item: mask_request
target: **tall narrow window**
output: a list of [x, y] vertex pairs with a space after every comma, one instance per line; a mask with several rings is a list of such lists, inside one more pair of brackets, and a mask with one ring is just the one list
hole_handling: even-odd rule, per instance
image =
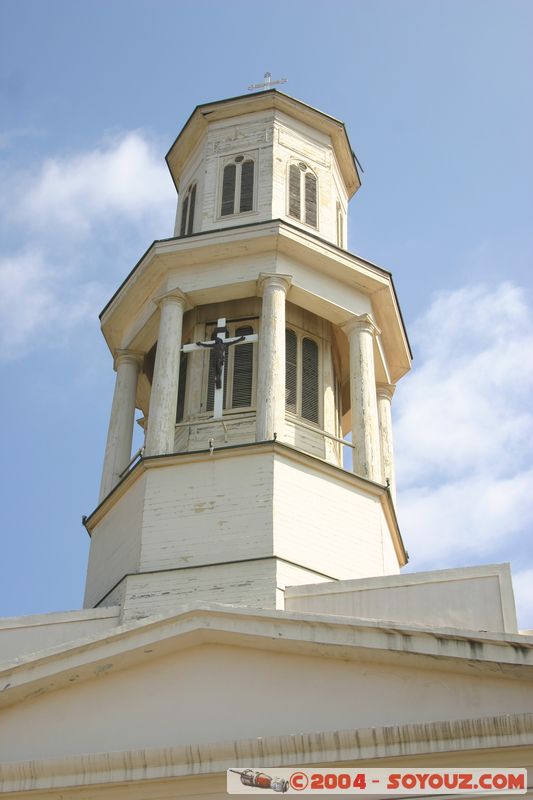
[[286, 349], [286, 410], [298, 415], [312, 423], [319, 424], [320, 420], [320, 411], [319, 346], [314, 339], [297, 335], [295, 331], [288, 328], [285, 335]]
[[250, 160], [242, 162], [241, 171], [240, 204], [239, 208], [240, 212], [252, 211], [253, 206], [253, 192], [254, 170], [254, 162]]
[[238, 154], [231, 163], [226, 164], [223, 170], [220, 216], [225, 216], [252, 211], [254, 204], [254, 188], [255, 166], [254, 160]]
[[294, 413], [297, 411], [297, 338], [295, 332], [290, 329], [286, 329], [286, 335], [285, 339], [286, 343], [286, 409]]
[[318, 347], [315, 341], [305, 337], [302, 342], [302, 392], [301, 413], [302, 417], [317, 424], [319, 420], [318, 372]]
[[[232, 408], [237, 408], [248, 407], [252, 405], [253, 358], [253, 343], [244, 343], [239, 345], [235, 346], [233, 356]], [[253, 334], [253, 328], [249, 326], [240, 327], [235, 330], [235, 336], [249, 335]]]
[[225, 166], [223, 173], [221, 216], [229, 215], [234, 213], [236, 179], [237, 168], [236, 164], [229, 164]]
[[188, 189], [183, 202], [180, 229], [180, 236], [189, 235], [193, 234], [196, 193], [196, 184], [194, 184]]
[[178, 387], [177, 407], [176, 418], [176, 423], [182, 422], [184, 417], [185, 401], [186, 377], [187, 375], [187, 365], [188, 361], [186, 353], [180, 352], [180, 363]]
[[301, 172], [299, 166], [291, 163], [289, 170], [289, 215], [299, 219], [300, 218], [301, 198], [301, 191], [300, 187], [301, 177]]
[[[223, 391], [223, 410], [250, 408], [253, 404], [254, 368], [254, 343], [245, 342], [225, 347]], [[214, 406], [215, 374], [215, 363], [214, 350], [210, 348], [207, 380], [206, 411], [212, 413]], [[244, 325], [238, 326], [234, 323], [228, 323], [226, 336], [237, 337], [251, 335], [255, 332], [252, 325]], [[210, 337], [211, 330], [207, 328], [205, 336]]]
[[305, 216], [304, 221], [308, 224], [314, 227], [317, 227], [317, 178], [312, 172], [306, 172], [304, 178], [305, 210]]
[[293, 217], [315, 228], [318, 226], [318, 183], [317, 178], [313, 171], [303, 161], [296, 164], [290, 164], [289, 169], [288, 198], [288, 214]]

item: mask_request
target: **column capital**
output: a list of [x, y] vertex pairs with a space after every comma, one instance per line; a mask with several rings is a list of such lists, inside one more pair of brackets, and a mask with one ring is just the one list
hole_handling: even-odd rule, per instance
[[144, 354], [126, 349], [117, 349], [114, 353], [114, 361], [113, 365], [115, 372], [122, 363], [133, 363], [140, 369], [143, 363]]
[[362, 331], [371, 333], [373, 336], [377, 336], [381, 334], [381, 331], [374, 321], [371, 315], [366, 313], [359, 315], [355, 315], [341, 325], [341, 327], [348, 337], [353, 331]]
[[180, 289], [176, 288], [154, 298], [154, 302], [161, 308], [168, 303], [174, 303], [181, 306], [184, 310], [187, 303], [187, 297]]
[[267, 287], [281, 288], [286, 295], [292, 283], [292, 276], [284, 274], [272, 273], [260, 273], [257, 280], [257, 286], [259, 295], [262, 295]]
[[396, 386], [391, 384], [385, 383], [376, 383], [376, 389], [378, 398], [382, 397], [387, 399], [391, 401], [395, 391]]

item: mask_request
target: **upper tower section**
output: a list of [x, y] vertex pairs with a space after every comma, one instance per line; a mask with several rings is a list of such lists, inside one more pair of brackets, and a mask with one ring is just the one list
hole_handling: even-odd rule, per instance
[[271, 90], [202, 105], [196, 108], [168, 152], [166, 159], [179, 196], [174, 234], [179, 237], [222, 228], [283, 218], [340, 247], [347, 247], [347, 203], [361, 185], [355, 158], [342, 122], [280, 92]]

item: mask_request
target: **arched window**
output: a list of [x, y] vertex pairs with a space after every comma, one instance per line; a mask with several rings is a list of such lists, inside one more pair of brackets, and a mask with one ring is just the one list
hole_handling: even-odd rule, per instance
[[196, 183], [188, 188], [182, 206], [180, 232], [180, 236], [189, 235], [193, 234], [196, 193]]
[[319, 425], [320, 417], [319, 386], [319, 347], [315, 340], [305, 336], [298, 335], [294, 330], [287, 328], [285, 340], [286, 344], [286, 410], [298, 415], [311, 422]]
[[[250, 342], [244, 342], [230, 347], [226, 346], [225, 353], [223, 393], [223, 406], [224, 410], [250, 408], [253, 404], [254, 376], [254, 344]], [[209, 352], [209, 360], [206, 405], [207, 412], [213, 411], [214, 401], [215, 367], [214, 352], [211, 348]], [[239, 337], [255, 333], [253, 326], [249, 325], [237, 325], [228, 323], [229, 337]], [[211, 331], [207, 329], [206, 335], [210, 335]]]
[[224, 166], [222, 180], [221, 207], [220, 216], [225, 216], [252, 211], [254, 203], [254, 183], [255, 161], [251, 158], [243, 155], [239, 155]]
[[316, 174], [303, 162], [291, 163], [289, 167], [288, 186], [288, 215], [316, 228], [318, 225], [318, 184]]

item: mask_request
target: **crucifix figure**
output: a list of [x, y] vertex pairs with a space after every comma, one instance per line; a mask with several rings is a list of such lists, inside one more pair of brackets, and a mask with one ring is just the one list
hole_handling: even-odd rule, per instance
[[182, 349], [185, 353], [197, 350], [201, 348], [214, 349], [215, 381], [213, 419], [221, 419], [223, 415], [224, 368], [225, 356], [225, 348], [245, 342], [254, 342], [258, 339], [257, 334], [243, 335], [239, 337], [228, 337], [229, 332], [226, 326], [226, 318], [220, 318], [213, 333], [210, 341], [184, 345]]

